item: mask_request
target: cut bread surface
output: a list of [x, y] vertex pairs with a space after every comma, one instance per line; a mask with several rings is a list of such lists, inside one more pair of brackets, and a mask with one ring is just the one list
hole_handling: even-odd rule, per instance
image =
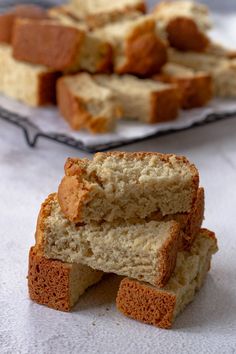
[[[111, 65], [112, 59], [111, 46], [102, 39], [99, 39], [78, 26], [65, 25], [64, 23], [57, 20], [44, 20], [34, 21], [27, 19], [18, 19], [15, 24], [13, 38], [13, 55], [16, 59], [32, 63], [45, 65], [54, 69], [72, 73], [81, 70], [86, 70], [93, 73], [100, 72], [107, 72]], [[43, 40], [47, 37], [47, 41]], [[58, 44], [60, 40], [60, 46]]]
[[138, 16], [137, 18], [115, 23], [109, 24], [93, 32], [98, 38], [107, 40], [112, 45], [114, 54], [114, 72], [118, 74], [134, 74], [140, 76], [149, 76], [159, 71], [162, 66], [167, 62], [167, 50], [165, 42], [157, 35], [155, 20], [150, 16]]
[[160, 74], [153, 77], [154, 80], [162, 81], [168, 83], [176, 84], [178, 87], [180, 92], [181, 106], [184, 109], [189, 109], [206, 105], [213, 96], [213, 83], [212, 76], [208, 73], [194, 70], [185, 66], [172, 63], [168, 63], [163, 66]]
[[126, 278], [121, 282], [116, 301], [117, 307], [123, 314], [131, 318], [162, 328], [170, 328], [176, 317], [194, 298], [195, 294], [201, 287], [203, 283], [210, 266], [212, 255], [217, 252], [217, 242], [214, 234], [208, 230], [202, 229], [198, 235], [192, 247], [190, 252], [178, 252], [176, 267], [169, 281], [165, 287], [161, 289], [133, 279]]
[[55, 104], [56, 98], [56, 81], [60, 75], [58, 72], [51, 70], [44, 66], [28, 64], [13, 59], [12, 54], [12, 49], [9, 45], [1, 44], [0, 47], [0, 65], [1, 69], [0, 82], [0, 89], [1, 93], [27, 104], [31, 106], [40, 106], [52, 104]]
[[204, 71], [212, 76], [213, 80], [213, 90], [215, 95], [221, 97], [236, 97], [236, 86], [234, 77], [236, 72], [236, 59], [230, 59], [225, 56], [220, 56], [207, 53], [181, 52], [173, 49], [169, 49], [169, 60], [174, 63], [186, 66], [196, 71]]
[[192, 50], [198, 52], [204, 51], [209, 46], [209, 40], [205, 32], [211, 27], [211, 22], [209, 17], [208, 8], [204, 5], [191, 1], [164, 1], [157, 5], [153, 12], [153, 16], [157, 19], [157, 29], [166, 36], [171, 46], [180, 50], [187, 51]]
[[37, 230], [37, 244], [46, 258], [59, 260], [71, 263], [79, 263], [87, 265], [95, 269], [127, 276], [142, 280], [161, 287], [167, 282], [175, 266], [176, 257], [181, 236], [179, 224], [174, 221], [164, 222], [159, 222], [153, 221], [146, 223], [112, 225], [108, 223], [83, 225], [71, 223], [65, 218], [61, 211], [56, 195], [51, 195], [43, 205], [40, 213]]
[[177, 88], [170, 84], [165, 84], [161, 82], [155, 82], [152, 80], [147, 80], [136, 78], [135, 76], [127, 75], [122, 76], [114, 75], [106, 76], [108, 75], [96, 75], [95, 79], [97, 83], [112, 90], [123, 107], [124, 119], [136, 119], [142, 122], [155, 124], [154, 123], [169, 121], [177, 118], [179, 107], [179, 94]]
[[28, 281], [28, 287], [30, 298], [39, 304], [47, 306], [60, 311], [70, 311], [72, 307], [76, 304], [80, 296], [85, 292], [87, 288], [95, 284], [101, 280], [103, 273], [99, 271], [94, 270], [89, 267], [84, 265], [64, 263], [60, 261], [51, 259], [46, 259], [36, 247], [31, 247], [29, 254]]
[[134, 218], [139, 218], [143, 219], [158, 211], [163, 215], [190, 212], [193, 205], [196, 199], [199, 182], [199, 175], [196, 167], [192, 164], [184, 157], [154, 153], [129, 153], [116, 152], [112, 153], [96, 153], [92, 161], [85, 159], [68, 159], [65, 168], [65, 176], [60, 184], [58, 192], [58, 197], [61, 208], [66, 217], [73, 222], [106, 221], [112, 222], [117, 219], [126, 220]]
[[99, 86], [88, 73], [82, 73], [74, 76], [64, 76], [58, 81], [57, 88], [57, 98], [59, 109], [64, 118], [65, 118], [73, 129], [78, 130], [84, 128], [95, 133], [102, 133], [110, 131], [114, 128], [117, 118], [119, 118], [122, 112], [122, 107], [112, 90], [108, 88]]

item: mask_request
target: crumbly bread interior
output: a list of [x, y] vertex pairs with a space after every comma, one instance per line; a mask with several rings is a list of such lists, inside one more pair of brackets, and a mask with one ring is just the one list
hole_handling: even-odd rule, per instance
[[161, 73], [168, 75], [172, 77], [181, 78], [191, 78], [195, 76], [196, 74], [193, 70], [187, 67], [173, 63], [166, 63], [162, 68]]
[[185, 17], [193, 19], [200, 29], [204, 32], [211, 28], [212, 24], [210, 19], [209, 12], [207, 6], [197, 2], [193, 1], [184, 0], [182, 1], [164, 1], [157, 5], [153, 12], [153, 14], [158, 21], [158, 26], [165, 27], [168, 23], [171, 20], [178, 17]]
[[97, 84], [88, 73], [82, 73], [74, 76], [66, 76], [62, 79], [71, 92], [74, 97], [78, 97], [78, 99], [82, 99], [87, 111], [91, 115], [91, 119], [96, 119], [99, 117], [106, 118], [107, 122], [107, 127], [110, 127], [111, 130], [114, 125], [117, 117], [118, 118], [121, 111], [121, 106], [119, 102], [114, 94], [109, 88], [103, 87]]
[[114, 226], [110, 223], [82, 225], [77, 225], [68, 221], [62, 213], [56, 197], [48, 202], [50, 206], [50, 214], [43, 221], [44, 232], [43, 237], [43, 242], [44, 254], [47, 258], [60, 260], [65, 262], [85, 264], [95, 269], [127, 276], [148, 282], [155, 285], [166, 283], [175, 264], [176, 256], [180, 239], [180, 230], [179, 225], [174, 221], [166, 222], [160, 222], [152, 221], [148, 223], [143, 223], [131, 225], [126, 223], [118, 226]]
[[59, 6], [53, 7], [48, 10], [48, 14], [50, 18], [54, 19], [63, 24], [66, 26], [70, 26], [75, 27], [79, 29], [86, 30], [88, 30], [88, 26], [86, 22], [79, 16], [78, 17], [73, 8], [70, 4], [66, 4]]
[[213, 78], [214, 88], [215, 95], [222, 97], [236, 97], [236, 84], [234, 79], [236, 71], [236, 59], [229, 59], [223, 56], [218, 56], [210, 54], [206, 54], [191, 52], [187, 52], [183, 53], [179, 51], [173, 49], [169, 49], [169, 60], [174, 63], [178, 64], [183, 65], [197, 71], [201, 70], [211, 74]]
[[107, 12], [116, 11], [134, 8], [135, 9], [144, 4], [144, 1], [140, 0], [121, 0], [117, 1], [101, 0], [72, 0], [71, 3], [74, 7], [78, 11], [84, 16], [97, 14]]
[[103, 274], [102, 272], [94, 270], [87, 266], [79, 264], [71, 264], [51, 259], [46, 259], [36, 247], [31, 247], [29, 254], [28, 285], [30, 298], [37, 303], [62, 311], [68, 311], [75, 305], [79, 298], [85, 291], [90, 286], [100, 281]]
[[63, 211], [68, 218], [72, 221], [86, 221], [84, 222], [105, 220], [111, 222], [117, 219], [129, 220], [131, 218], [144, 218], [159, 210], [163, 215], [190, 212], [197, 195], [199, 180], [198, 172], [194, 165], [190, 164], [186, 158], [173, 155], [164, 155], [156, 153], [118, 153], [96, 153], [92, 161], [84, 159], [69, 159], [66, 165], [66, 175], [59, 188], [59, 201]]
[[2, 70], [0, 77], [0, 91], [4, 94], [13, 98], [21, 101], [31, 106], [38, 106], [40, 103], [40, 95], [39, 88], [40, 76], [51, 72], [53, 72], [44, 66], [27, 64], [16, 60], [12, 57], [12, 49], [9, 45], [5, 44], [0, 44], [0, 66]]
[[140, 283], [135, 280], [126, 278], [121, 283], [116, 302], [119, 310], [129, 317], [163, 328], [170, 328], [175, 318], [194, 298], [196, 291], [200, 289], [207, 273], [210, 267], [211, 256], [218, 251], [216, 239], [213, 233], [205, 229], [201, 229], [192, 247], [190, 252], [179, 252], [177, 258], [176, 268], [166, 286], [161, 289], [142, 282]]
[[106, 40], [112, 44], [114, 49], [114, 63], [115, 69], [123, 66], [126, 62], [126, 49], [129, 45], [128, 43], [129, 39], [133, 36], [133, 33], [139, 32], [142, 36], [146, 33], [156, 33], [155, 26], [155, 21], [152, 17], [147, 15], [148, 16], [143, 16], [132, 19], [127, 19], [126, 21], [111, 23], [101, 28], [99, 28], [94, 31], [94, 35], [101, 39], [102, 38]]
[[94, 78], [99, 84], [109, 88], [113, 90], [117, 96], [123, 107], [124, 111], [124, 117], [127, 119], [137, 119], [144, 122], [149, 122], [151, 114], [152, 106], [152, 94], [158, 92], [163, 91], [172, 86], [167, 84], [150, 80], [140, 79], [130, 75], [126, 75], [122, 76], [114, 75], [109, 76], [103, 75], [98, 75]]

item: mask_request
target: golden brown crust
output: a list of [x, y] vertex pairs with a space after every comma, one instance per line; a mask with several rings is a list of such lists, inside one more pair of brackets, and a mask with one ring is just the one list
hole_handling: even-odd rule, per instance
[[180, 224], [176, 223], [172, 227], [170, 231], [170, 236], [166, 241], [161, 250], [158, 257], [158, 277], [155, 285], [161, 288], [165, 286], [172, 274], [174, 270], [176, 264], [176, 260], [179, 246], [180, 238]]
[[58, 261], [54, 260], [50, 260], [43, 257], [41, 253], [34, 247], [32, 247], [29, 253], [28, 284], [29, 294], [31, 299], [39, 304], [45, 305], [54, 309], [62, 311], [70, 311], [71, 307], [70, 300], [70, 273], [72, 270], [72, 265]]
[[38, 6], [34, 5], [19, 5], [15, 7], [12, 10], [7, 12], [0, 15], [0, 42], [7, 43], [11, 43], [12, 39], [12, 33], [14, 24], [16, 19], [19, 18], [27, 18], [37, 20], [35, 19], [40, 19], [47, 18], [47, 14], [45, 10], [42, 8]]
[[116, 306], [124, 315], [142, 322], [166, 329], [171, 327], [173, 320], [173, 313], [175, 309], [176, 299], [175, 295], [162, 291], [158, 291], [157, 289], [129, 278], [126, 278], [121, 281], [118, 293], [116, 300]]
[[64, 76], [58, 80], [57, 85], [57, 101], [59, 109], [62, 115], [69, 124], [71, 128], [75, 130], [79, 130], [84, 128], [88, 130], [93, 133], [102, 133], [106, 132], [110, 130], [110, 121], [104, 116], [94, 116], [87, 111], [86, 104], [83, 99], [76, 96], [71, 92], [68, 86], [65, 82]]
[[190, 18], [184, 17], [177, 17], [170, 20], [166, 28], [167, 36], [170, 46], [182, 51], [191, 51], [202, 52], [206, 49], [209, 44], [209, 40], [207, 36], [201, 31], [199, 29], [195, 21]]
[[28, 62], [35, 64], [41, 64], [57, 70], [67, 70], [74, 66], [81, 46], [84, 39], [85, 34], [84, 32], [74, 28], [61, 25], [49, 20], [34, 21], [18, 19], [15, 23], [13, 37], [13, 55], [15, 59]]
[[49, 72], [41, 73], [39, 77], [38, 98], [38, 105], [41, 106], [49, 104], [56, 104], [56, 83], [59, 77], [60, 77], [60, 73], [52, 71], [47, 71]]
[[119, 74], [123, 74], [127, 73], [134, 74], [139, 75], [137, 76], [147, 77], [158, 72], [163, 65], [167, 62], [167, 47], [165, 43], [158, 37], [155, 31], [155, 23], [151, 23], [146, 25], [136, 27], [126, 40], [125, 45], [125, 63], [121, 66], [115, 67], [115, 72]]
[[178, 90], [174, 85], [173, 87], [167, 88], [164, 90], [157, 92], [152, 93], [150, 98], [151, 102], [150, 104], [151, 108], [150, 118], [149, 123], [155, 124], [156, 123], [161, 122], [165, 122], [173, 120], [177, 118], [180, 107], [179, 91]]
[[208, 74], [197, 74], [196, 76], [187, 78], [183, 77], [176, 77], [164, 74], [160, 74], [153, 77], [154, 80], [175, 84], [179, 87], [180, 94], [181, 107], [184, 109], [188, 109], [205, 106], [213, 96], [213, 86], [212, 77]]

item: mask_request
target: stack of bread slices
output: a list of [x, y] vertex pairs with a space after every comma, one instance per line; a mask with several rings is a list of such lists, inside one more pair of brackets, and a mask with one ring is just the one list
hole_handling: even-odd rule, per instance
[[234, 54], [210, 41], [207, 32], [211, 25], [207, 8], [201, 4], [190, 1], [165, 1], [156, 6], [152, 12], [147, 14], [147, 7], [144, 0], [119, 0], [111, 2], [110, 0], [71, 0], [68, 4], [52, 8], [47, 11], [32, 5], [18, 7], [0, 15], [0, 67], [2, 68], [0, 78], [0, 92], [32, 106], [41, 106], [57, 102], [60, 112], [73, 130], [85, 129], [94, 133], [105, 133], [114, 130], [119, 118], [136, 120], [150, 124], [176, 120], [180, 109], [189, 109], [206, 105], [214, 94], [226, 97], [236, 95]]
[[28, 280], [30, 298], [38, 303], [63, 311], [69, 311], [88, 287], [100, 281], [104, 273], [114, 273], [124, 277], [120, 284], [116, 300], [117, 308], [126, 316], [163, 328], [169, 328], [176, 317], [193, 298], [195, 294], [200, 288], [210, 267], [212, 255], [217, 251], [217, 241], [213, 232], [201, 228], [204, 215], [204, 189], [199, 186], [199, 172], [185, 157], [155, 153], [133, 153], [114, 152], [110, 153], [97, 153], [92, 160], [75, 158], [68, 158], [65, 167], [65, 174], [58, 188], [58, 193], [51, 194], [42, 205], [38, 219], [36, 234], [36, 245], [30, 249]]

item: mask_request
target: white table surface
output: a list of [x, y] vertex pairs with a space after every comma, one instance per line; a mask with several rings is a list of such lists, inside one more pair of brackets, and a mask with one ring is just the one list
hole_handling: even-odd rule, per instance
[[236, 215], [236, 117], [231, 119], [137, 144], [122, 149], [128, 151], [157, 151], [168, 153], [186, 154], [198, 167], [201, 175], [201, 184], [206, 188], [206, 209], [204, 225], [215, 231], [218, 235], [220, 251], [214, 258], [211, 271], [203, 288], [194, 301], [177, 320], [172, 330], [161, 330], [126, 318], [116, 311], [114, 304], [118, 282], [115, 278], [109, 277], [95, 287], [86, 292], [72, 313], [61, 313], [33, 303], [28, 299], [26, 278], [27, 270], [27, 259], [29, 247], [33, 245], [36, 219], [40, 204], [49, 193], [55, 191], [62, 176], [64, 162], [67, 156], [86, 156], [84, 154], [64, 146], [44, 141], [35, 149], [27, 148], [20, 131], [16, 128], [0, 120], [0, 263], [0, 353], [47, 353], [51, 354], [70, 353], [176, 353], [236, 353], [236, 249], [235, 242]]

